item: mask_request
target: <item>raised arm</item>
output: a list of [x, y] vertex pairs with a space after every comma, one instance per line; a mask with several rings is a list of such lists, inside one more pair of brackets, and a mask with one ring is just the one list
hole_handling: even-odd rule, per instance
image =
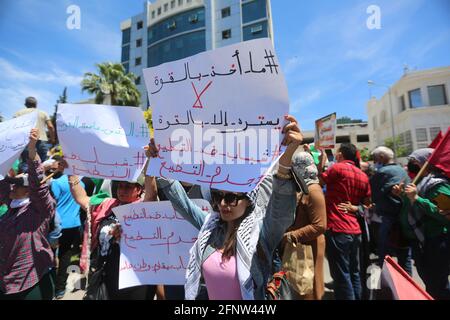
[[29, 195], [32, 205], [43, 218], [50, 217], [55, 214], [55, 202], [51, 195], [47, 184], [41, 184], [41, 180], [44, 176], [43, 167], [36, 151], [36, 145], [39, 135], [39, 129], [32, 129], [30, 133], [30, 140], [28, 146], [28, 152], [29, 156], [28, 163], [29, 170], [28, 171]]
[[[296, 204], [296, 192], [290, 171], [292, 161], [292, 157], [298, 147], [302, 142], [303, 138], [295, 118], [287, 115], [286, 120], [291, 121], [283, 129], [285, 136], [282, 143], [288, 146], [279, 161], [279, 168], [273, 179], [272, 191], [263, 222], [261, 239], [265, 242], [261, 243], [266, 246], [267, 253], [271, 256], [273, 250], [278, 244], [282, 238], [287, 228], [293, 224], [294, 220]], [[260, 187], [264, 188], [264, 184]]]
[[[163, 191], [165, 195], [177, 212], [179, 213], [197, 229], [201, 228], [206, 218], [207, 214], [188, 197], [184, 189], [178, 181], [160, 178], [156, 178], [157, 188]], [[149, 159], [148, 163], [158, 155], [158, 150], [152, 137], [149, 144], [146, 148], [146, 154]], [[148, 182], [151, 182], [150, 178]]]

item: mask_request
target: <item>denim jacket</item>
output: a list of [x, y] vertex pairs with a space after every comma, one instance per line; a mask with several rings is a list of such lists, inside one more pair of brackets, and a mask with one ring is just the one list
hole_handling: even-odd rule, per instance
[[[296, 202], [296, 193], [294, 183], [290, 180], [283, 180], [271, 175], [265, 178], [260, 184], [255, 208], [241, 224], [238, 231], [236, 252], [238, 276], [243, 300], [261, 300], [265, 298], [265, 288], [268, 280], [271, 275], [271, 259], [274, 250], [281, 240], [285, 231], [294, 221]], [[225, 234], [219, 229], [226, 229], [221, 227], [220, 222], [214, 223], [214, 219], [218, 220], [218, 213], [207, 214], [188, 198], [181, 184], [177, 181], [157, 178], [158, 188], [162, 189], [166, 196], [178, 212], [195, 227], [200, 230], [198, 239], [191, 250], [191, 256], [186, 276], [186, 299], [196, 299], [199, 290], [201, 274], [201, 265], [207, 257], [205, 253], [212, 244], [217, 243], [217, 238], [222, 238]], [[201, 247], [202, 235], [207, 234], [206, 247]], [[204, 233], [207, 225], [212, 227], [209, 233]], [[263, 252], [257, 253], [257, 243]], [[191, 278], [193, 282], [189, 283]]]

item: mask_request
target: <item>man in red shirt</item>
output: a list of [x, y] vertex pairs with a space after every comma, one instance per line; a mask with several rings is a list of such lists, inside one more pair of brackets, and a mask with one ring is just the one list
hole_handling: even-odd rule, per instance
[[[361, 300], [361, 284], [359, 270], [359, 252], [361, 241], [361, 230], [356, 215], [359, 204], [370, 205], [371, 190], [368, 177], [359, 167], [359, 161], [356, 148], [353, 144], [342, 143], [336, 155], [337, 163], [324, 172], [320, 176], [321, 183], [326, 185], [327, 228], [326, 237], [326, 252], [332, 277], [334, 282], [334, 292], [336, 300]], [[319, 168], [320, 173], [323, 167], [323, 161]]]

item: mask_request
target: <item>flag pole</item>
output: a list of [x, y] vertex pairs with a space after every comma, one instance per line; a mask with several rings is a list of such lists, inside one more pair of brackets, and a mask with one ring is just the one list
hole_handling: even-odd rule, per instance
[[425, 172], [429, 165], [429, 163], [430, 162], [426, 161], [412, 182], [413, 184], [417, 185], [417, 181], [421, 178], [424, 172]]

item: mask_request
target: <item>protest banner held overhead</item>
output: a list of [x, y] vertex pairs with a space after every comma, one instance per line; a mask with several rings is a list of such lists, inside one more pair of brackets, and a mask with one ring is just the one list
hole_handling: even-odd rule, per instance
[[149, 164], [148, 174], [170, 178], [219, 189], [244, 192], [252, 190], [262, 179], [267, 171], [280, 155], [284, 117], [289, 111], [289, 103], [286, 83], [273, 48], [272, 43], [269, 39], [260, 39], [240, 43], [195, 55], [188, 58], [160, 65], [143, 71], [150, 102], [153, 108], [153, 123], [155, 131], [155, 141], [159, 151], [159, 158]]
[[335, 147], [336, 133], [336, 113], [331, 114], [319, 119], [315, 121], [315, 149], [332, 149]]
[[37, 111], [0, 123], [0, 180], [4, 178], [13, 164], [19, 157], [28, 144], [31, 129], [35, 128], [37, 120]]
[[149, 143], [149, 131], [142, 112], [139, 108], [101, 105], [59, 104], [57, 119], [57, 131], [64, 156], [69, 166], [66, 172], [70, 174], [105, 179], [125, 181], [135, 181], [140, 174], [147, 160], [143, 147]]
[[[119, 273], [119, 288], [123, 288], [146, 284], [182, 285], [185, 281], [185, 275], [189, 260], [189, 250], [197, 239], [198, 231], [175, 210], [169, 201], [145, 202], [130, 204], [113, 208], [114, 213], [118, 218], [123, 231], [120, 245], [121, 251]], [[205, 199], [192, 200], [208, 214], [212, 212], [210, 205]]]

